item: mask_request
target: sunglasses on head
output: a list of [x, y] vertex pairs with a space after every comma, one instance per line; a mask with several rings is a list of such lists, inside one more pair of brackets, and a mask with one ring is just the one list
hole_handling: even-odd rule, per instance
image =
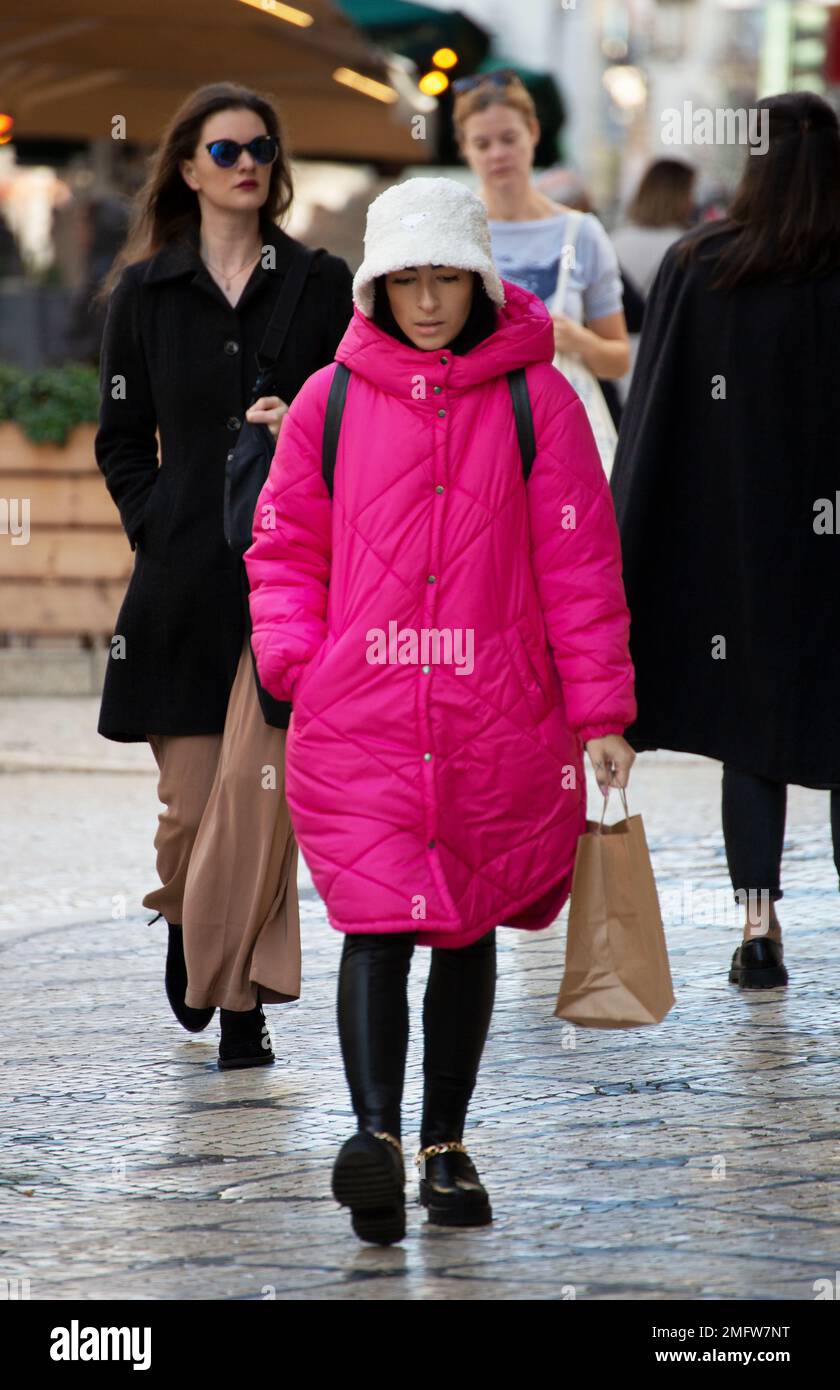
[[454, 93], [461, 94], [486, 83], [502, 88], [520, 80], [518, 74], [512, 68], [503, 68], [487, 73], [476, 74], [456, 79], [450, 84]]
[[208, 143], [205, 147], [216, 164], [224, 168], [233, 167], [237, 162], [242, 151], [246, 150], [258, 164], [270, 164], [278, 157], [279, 143], [276, 137], [265, 135], [254, 138], [245, 145], [230, 139], [221, 139]]

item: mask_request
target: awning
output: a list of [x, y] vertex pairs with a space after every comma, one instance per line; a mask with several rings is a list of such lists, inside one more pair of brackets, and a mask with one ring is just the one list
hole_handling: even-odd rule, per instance
[[[409, 121], [415, 109], [430, 113], [428, 98], [416, 109], [404, 75], [395, 88], [385, 56], [331, 0], [295, 0], [294, 13], [308, 15], [314, 22], [302, 26], [277, 17], [290, 8], [274, 0], [187, 0], [161, 8], [151, 0], [34, 0], [15, 18], [0, 18], [0, 104], [15, 117], [13, 138], [109, 139], [114, 115], [125, 116], [128, 141], [154, 144], [177, 106], [191, 90], [211, 81], [233, 80], [263, 92], [277, 103], [295, 156], [417, 163], [426, 153], [411, 136]], [[334, 79], [341, 69], [349, 82], [373, 78], [377, 97]], [[395, 100], [376, 99], [393, 92]]]
[[422, 68], [427, 64], [435, 47], [450, 46], [461, 57], [463, 71], [470, 72], [489, 51], [491, 37], [483, 28], [457, 9], [445, 10], [407, 0], [337, 0], [338, 4], [355, 25], [377, 43], [414, 61]]

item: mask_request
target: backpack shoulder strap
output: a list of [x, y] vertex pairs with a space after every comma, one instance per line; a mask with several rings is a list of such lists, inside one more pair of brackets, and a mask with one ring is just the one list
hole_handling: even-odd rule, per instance
[[322, 444], [322, 473], [329, 496], [333, 497], [334, 477], [338, 443], [347, 390], [351, 373], [344, 363], [338, 362], [331, 382], [325, 414]]
[[512, 400], [524, 479], [527, 484], [536, 452], [533, 418], [525, 370], [521, 368], [508, 372], [507, 377]]
[[[329, 496], [333, 496], [335, 466], [338, 443], [347, 390], [351, 373], [343, 363], [337, 363], [330, 387], [325, 414], [322, 448], [322, 473]], [[536, 450], [531, 406], [524, 367], [506, 374], [512, 399], [524, 477], [527, 482], [535, 458]]]

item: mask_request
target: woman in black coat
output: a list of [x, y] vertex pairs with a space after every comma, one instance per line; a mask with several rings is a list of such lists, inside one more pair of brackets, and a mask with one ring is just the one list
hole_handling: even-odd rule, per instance
[[729, 979], [747, 989], [787, 983], [777, 914], [787, 783], [830, 789], [834, 858], [840, 873], [840, 586], [838, 582], [840, 391], [840, 131], [832, 108], [812, 93], [797, 93], [766, 99], [757, 105], [770, 136], [767, 151], [747, 154], [745, 172], [727, 219], [689, 234], [668, 251], [652, 289], [611, 481], [621, 530], [639, 714], [626, 736], [637, 750], [662, 747], [700, 754], [723, 761], [722, 813], [727, 859], [736, 899], [746, 908], [744, 940], [734, 954]]
[[[274, 1060], [260, 1004], [298, 998], [300, 962], [295, 873], [297, 858], [282, 785], [288, 707], [261, 703], [250, 648], [244, 565], [226, 542], [223, 523], [226, 467], [244, 420], [267, 425], [275, 439], [289, 404], [310, 374], [330, 361], [352, 313], [351, 273], [344, 262], [322, 251], [310, 254], [276, 225], [292, 201], [291, 177], [276, 114], [268, 100], [227, 82], [199, 89], [175, 113], [138, 202], [132, 233], [104, 288], [110, 299], [101, 359], [102, 406], [95, 453], [135, 554], [135, 568], [114, 631], [98, 729], [107, 739], [150, 742], [160, 769], [159, 796], [165, 807], [155, 840], [162, 887], [143, 899], [169, 922], [166, 991], [177, 1017], [190, 1031], [200, 1031], [221, 1007], [220, 1066], [254, 1065]], [[273, 313], [296, 279], [302, 286], [283, 352], [266, 391], [249, 407], [257, 372], [256, 356]]]

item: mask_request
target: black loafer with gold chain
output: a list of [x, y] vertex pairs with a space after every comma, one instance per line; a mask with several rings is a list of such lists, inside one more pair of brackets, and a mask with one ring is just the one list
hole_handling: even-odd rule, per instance
[[420, 1170], [420, 1202], [427, 1208], [429, 1223], [451, 1227], [469, 1227], [489, 1224], [492, 1220], [492, 1211], [487, 1191], [484, 1187], [463, 1143], [459, 1141], [449, 1141], [445, 1143], [430, 1145], [419, 1151], [415, 1160]]
[[404, 1187], [405, 1177], [402, 1146], [396, 1137], [385, 1131], [359, 1131], [344, 1143], [334, 1163], [332, 1175], [332, 1190], [337, 1203], [350, 1208], [353, 1230], [359, 1239], [373, 1244], [390, 1245], [403, 1239], [406, 1233]]

